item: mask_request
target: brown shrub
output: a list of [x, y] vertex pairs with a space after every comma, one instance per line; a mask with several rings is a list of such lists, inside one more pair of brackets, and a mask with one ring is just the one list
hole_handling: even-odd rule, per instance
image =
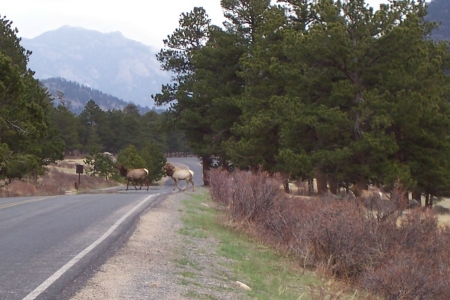
[[224, 204], [228, 204], [229, 198], [230, 197], [229, 193], [230, 189], [229, 186], [230, 182], [229, 177], [229, 173], [218, 169], [211, 169], [207, 174], [210, 187], [210, 193], [213, 201]]
[[450, 291], [450, 281], [448, 268], [438, 268], [432, 258], [422, 257], [418, 254], [410, 253], [406, 255], [400, 252], [395, 254], [380, 267], [364, 274], [361, 280], [361, 285], [365, 288], [378, 294], [389, 300], [400, 299], [443, 299], [449, 299]]
[[340, 200], [330, 196], [320, 198], [296, 197], [287, 197], [280, 188], [281, 179], [263, 172], [253, 173], [238, 171], [228, 175], [216, 170], [210, 173], [212, 199], [227, 204], [230, 219], [238, 224], [246, 221], [247, 229], [263, 241], [273, 246], [296, 255], [300, 263], [306, 266], [314, 266], [326, 273], [338, 278], [350, 280], [364, 288], [388, 299], [450, 299], [449, 274], [450, 255], [446, 253], [450, 243], [450, 230], [446, 227], [438, 227], [436, 216], [431, 212], [420, 209], [409, 210], [407, 214], [401, 214], [404, 193], [399, 187], [392, 194], [391, 200], [367, 199], [365, 203], [357, 200]]
[[279, 198], [286, 197], [284, 191], [280, 189], [280, 178], [271, 176], [266, 172], [260, 171], [255, 175], [250, 172], [238, 171], [229, 174], [225, 171], [213, 170], [209, 172], [210, 179], [211, 193], [213, 200], [226, 204], [228, 207], [232, 220], [236, 222], [247, 222], [251, 223], [266, 218], [268, 211]]

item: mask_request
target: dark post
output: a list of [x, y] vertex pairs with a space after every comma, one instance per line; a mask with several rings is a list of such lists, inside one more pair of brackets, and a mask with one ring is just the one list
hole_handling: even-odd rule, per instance
[[83, 175], [83, 165], [77, 164], [76, 167], [76, 172], [79, 176], [78, 185], [80, 184], [80, 177], [82, 173]]

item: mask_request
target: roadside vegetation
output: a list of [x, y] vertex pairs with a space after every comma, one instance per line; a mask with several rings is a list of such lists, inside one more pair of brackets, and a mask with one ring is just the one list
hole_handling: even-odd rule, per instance
[[63, 194], [80, 192], [81, 193], [116, 186], [122, 184], [121, 182], [106, 179], [98, 177], [93, 177], [86, 174], [80, 175], [76, 174], [76, 165], [82, 161], [82, 159], [74, 160], [69, 159], [55, 164], [50, 164], [46, 169], [45, 174], [38, 177], [37, 182], [34, 182], [33, 178], [26, 177], [19, 180], [14, 180], [9, 184], [0, 188], [0, 197], [17, 197], [40, 196], [59, 195]]
[[[390, 1], [374, 11], [364, 0], [324, 1], [221, 0], [225, 18], [225, 27], [213, 26], [205, 10], [199, 7], [180, 15], [180, 26], [165, 41], [157, 57], [162, 69], [172, 73], [172, 81], [153, 97], [156, 104], [171, 106], [166, 115], [150, 112], [141, 117], [136, 106], [130, 105], [123, 110], [105, 112], [91, 99], [78, 117], [71, 112], [62, 92], [57, 98], [61, 103], [55, 108], [51, 97], [26, 66], [31, 52], [22, 47], [10, 20], [0, 18], [0, 175], [5, 184], [0, 190], [1, 195], [61, 193], [78, 179], [77, 174], [54, 173], [48, 167], [63, 159], [64, 153], [84, 153], [91, 177], [83, 177], [81, 188], [94, 181], [97, 188], [116, 176], [115, 171], [98, 153], [108, 151], [118, 155], [118, 160], [134, 167], [148, 167], [157, 179], [163, 157], [153, 162], [156, 153], [189, 149], [202, 158], [205, 176], [212, 156], [231, 172], [212, 170], [204, 179], [211, 187], [211, 198], [221, 208], [216, 226], [209, 216], [214, 210], [197, 206], [188, 209], [189, 223], [185, 233], [198, 239], [214, 233], [220, 240], [219, 254], [233, 261], [235, 276], [254, 288], [249, 294], [254, 297], [289, 295], [286, 299], [303, 296], [302, 275], [312, 270], [324, 278], [329, 278], [388, 299], [450, 299], [450, 229], [440, 223], [432, 210], [415, 209], [403, 214], [406, 194], [431, 209], [436, 199], [450, 196], [450, 75], [449, 42], [431, 39], [439, 24], [427, 21], [428, 2], [423, 0]], [[371, 185], [383, 187], [396, 196], [389, 202], [373, 199], [363, 202], [336, 198], [340, 188], [354, 186], [363, 191]], [[281, 190], [279, 186], [289, 187], [289, 180], [305, 180], [308, 192], [313, 190], [315, 180], [319, 197], [293, 197]], [[337, 299], [342, 296], [320, 285], [310, 290], [310, 298]], [[280, 257], [303, 268], [298, 270], [281, 264]], [[442, 12], [445, 1], [433, 0], [430, 4], [440, 3]], [[184, 273], [187, 281], [194, 274], [191, 270]], [[258, 243], [251, 243], [244, 233]]]
[[[186, 286], [186, 295], [193, 299], [220, 299], [214, 292], [226, 292], [237, 299], [284, 300], [293, 299], [340, 300], [349, 299], [378, 299], [369, 294], [355, 289], [312, 268], [305, 268], [293, 253], [282, 251], [262, 240], [260, 236], [249, 234], [248, 227], [243, 227], [237, 223], [230, 220], [229, 209], [221, 202], [212, 202], [210, 194], [202, 188], [203, 193], [194, 194], [184, 201], [184, 228], [179, 232], [186, 236], [186, 247], [196, 247], [199, 256], [214, 257], [209, 263], [215, 266], [211, 274], [203, 273], [212, 267], [206, 267], [204, 259], [195, 260], [192, 255], [179, 258], [176, 262], [183, 280], [179, 283]], [[203, 289], [197, 289], [200, 280], [200, 276], [207, 277], [212, 281], [217, 279], [216, 291], [212, 290], [208, 295]], [[216, 240], [214, 249], [205, 249], [204, 242], [210, 239]], [[250, 287], [251, 291], [246, 290], [236, 284], [236, 280]]]
[[420, 208], [403, 211], [400, 206], [392, 205], [403, 200], [394, 198], [404, 194], [400, 191], [389, 201], [373, 198], [364, 202], [359, 199], [339, 199], [331, 195], [319, 197], [294, 197], [279, 189], [283, 181], [265, 172], [252, 173], [243, 171], [227, 172], [216, 170], [210, 172], [210, 189], [212, 200], [222, 206], [225, 218], [222, 222], [237, 231], [247, 233], [257, 241], [287, 256], [299, 266], [314, 270], [323, 277], [349, 284], [361, 290], [367, 291], [384, 299], [450, 299], [450, 257], [448, 250], [450, 243], [450, 229], [447, 225], [439, 224], [437, 215], [433, 210]]

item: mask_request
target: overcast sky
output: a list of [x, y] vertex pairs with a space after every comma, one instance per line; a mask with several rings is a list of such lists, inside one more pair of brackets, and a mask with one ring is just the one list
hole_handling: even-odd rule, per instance
[[[224, 19], [219, 0], [165, 0], [155, 1], [129, 0], [125, 1], [97, 0], [5, 0], [0, 6], [0, 14], [13, 22], [13, 26], [18, 28], [20, 37], [32, 38], [44, 32], [57, 29], [64, 25], [68, 25], [105, 32], [119, 31], [127, 37], [158, 49], [163, 47], [162, 40], [177, 28], [180, 13], [191, 11], [194, 6], [201, 6], [205, 9], [213, 24], [220, 25]], [[380, 3], [387, 3], [387, 0], [367, 0], [366, 3], [373, 7], [378, 8]]]

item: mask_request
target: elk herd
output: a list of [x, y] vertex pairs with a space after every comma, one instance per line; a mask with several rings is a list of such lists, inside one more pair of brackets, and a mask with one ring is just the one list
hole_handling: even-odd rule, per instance
[[[165, 171], [166, 175], [172, 178], [174, 182], [174, 187], [173, 192], [177, 187], [180, 191], [184, 191], [190, 183], [193, 187], [192, 191], [195, 191], [195, 186], [193, 180], [194, 171], [188, 169], [184, 169], [178, 168], [167, 162], [162, 169]], [[127, 169], [123, 164], [119, 163], [115, 166], [119, 171], [120, 175], [126, 178], [127, 184], [126, 190], [128, 190], [130, 181], [136, 189], [137, 190], [136, 182], [140, 182], [141, 184], [139, 189], [142, 189], [143, 184], [147, 184], [147, 190], [148, 192], [150, 183], [148, 179], [148, 175], [149, 171], [145, 168]], [[181, 189], [178, 185], [179, 180], [186, 180], [186, 185], [184, 189]]]

